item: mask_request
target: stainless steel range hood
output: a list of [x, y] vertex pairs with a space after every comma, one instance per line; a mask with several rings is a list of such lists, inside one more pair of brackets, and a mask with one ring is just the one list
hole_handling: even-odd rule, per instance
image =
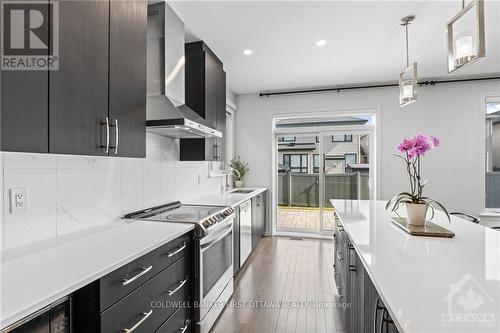
[[165, 2], [148, 5], [147, 75], [147, 131], [153, 133], [173, 138], [222, 137], [222, 133], [216, 130], [203, 118], [184, 104], [185, 90], [185, 74], [184, 37], [185, 31], [183, 22]]

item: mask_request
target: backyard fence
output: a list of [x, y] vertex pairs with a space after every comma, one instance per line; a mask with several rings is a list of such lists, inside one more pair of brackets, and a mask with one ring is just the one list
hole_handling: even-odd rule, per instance
[[497, 172], [486, 172], [486, 208], [500, 208], [500, 172], [496, 171]]
[[[319, 207], [319, 174], [293, 173], [288, 173], [286, 174], [279, 174], [278, 179], [278, 201], [279, 205], [292, 206]], [[368, 186], [369, 178], [369, 174], [357, 173], [339, 174], [325, 174], [325, 194], [324, 199], [326, 208], [330, 206], [330, 199], [369, 199], [369, 190]]]

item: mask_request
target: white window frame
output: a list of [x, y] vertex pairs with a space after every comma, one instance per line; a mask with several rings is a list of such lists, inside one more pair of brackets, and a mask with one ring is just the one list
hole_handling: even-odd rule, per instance
[[500, 94], [490, 94], [482, 96], [481, 100], [480, 113], [480, 148], [479, 146], [480, 171], [479, 173], [480, 177], [479, 181], [480, 187], [480, 192], [478, 196], [480, 200], [479, 204], [481, 216], [495, 216], [500, 218], [500, 207], [496, 208], [486, 208], [486, 140], [486, 119], [487, 113], [486, 106], [487, 102], [496, 102], [500, 103]]

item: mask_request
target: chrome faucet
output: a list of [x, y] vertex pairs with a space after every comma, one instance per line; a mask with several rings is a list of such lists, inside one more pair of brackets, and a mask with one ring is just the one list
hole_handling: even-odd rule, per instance
[[223, 191], [225, 192], [229, 191], [230, 187], [231, 187], [229, 184], [229, 175], [232, 173], [236, 173], [238, 177], [241, 177], [241, 175], [239, 171], [231, 167], [228, 167], [223, 173], [225, 176], [225, 186], [223, 186]]

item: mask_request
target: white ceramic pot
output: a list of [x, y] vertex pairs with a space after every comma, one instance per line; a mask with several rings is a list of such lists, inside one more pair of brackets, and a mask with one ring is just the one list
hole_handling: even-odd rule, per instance
[[406, 207], [408, 223], [412, 225], [419, 226], [424, 226], [425, 224], [428, 207], [428, 204], [424, 204], [406, 203]]
[[237, 188], [239, 188], [243, 187], [243, 181], [241, 180], [235, 180], [234, 182], [234, 186]]

